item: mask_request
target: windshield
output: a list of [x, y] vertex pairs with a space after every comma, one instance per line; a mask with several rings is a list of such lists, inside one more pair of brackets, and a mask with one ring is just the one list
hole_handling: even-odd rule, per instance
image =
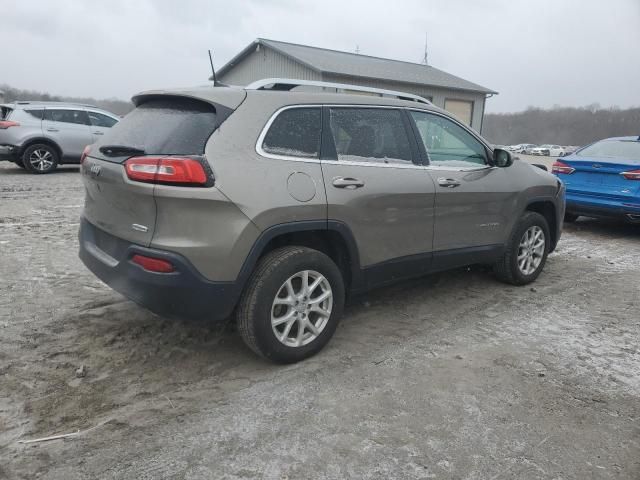
[[586, 147], [575, 154], [579, 156], [604, 157], [637, 160], [635, 161], [640, 161], [640, 140], [603, 140]]

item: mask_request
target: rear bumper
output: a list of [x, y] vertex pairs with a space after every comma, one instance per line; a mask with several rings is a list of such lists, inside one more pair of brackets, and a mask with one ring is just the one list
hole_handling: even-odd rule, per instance
[[600, 197], [568, 191], [566, 195], [566, 211], [573, 214], [588, 216], [617, 218], [634, 222], [640, 222], [640, 198], [631, 198], [623, 200]]
[[[80, 247], [79, 256], [87, 268], [110, 287], [147, 309], [162, 316], [201, 320], [221, 321], [230, 316], [239, 296], [238, 288], [234, 282], [213, 282], [203, 277], [187, 259], [180, 255], [171, 252], [143, 247], [115, 237], [101, 230], [82, 218], [80, 226], [79, 239]], [[171, 261], [176, 270], [171, 273], [159, 273], [147, 271], [130, 260], [135, 253]], [[103, 250], [97, 245], [103, 245]]]
[[0, 161], [10, 161], [15, 162], [18, 158], [18, 147], [13, 145], [0, 145]]

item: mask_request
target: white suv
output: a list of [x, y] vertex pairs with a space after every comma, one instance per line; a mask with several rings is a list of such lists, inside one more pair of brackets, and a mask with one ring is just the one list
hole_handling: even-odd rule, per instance
[[95, 142], [120, 120], [116, 115], [92, 106], [55, 102], [41, 102], [20, 101], [13, 103], [0, 105], [0, 160], [9, 160], [33, 173], [50, 173], [60, 164], [71, 163], [80, 163], [81, 154], [86, 146]]

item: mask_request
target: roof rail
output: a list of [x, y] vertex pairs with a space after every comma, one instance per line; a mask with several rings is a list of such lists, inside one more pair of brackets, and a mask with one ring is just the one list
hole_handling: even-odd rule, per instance
[[18, 105], [29, 105], [33, 104], [40, 105], [62, 105], [77, 106], [93, 108], [99, 109], [99, 107], [90, 104], [86, 104], [74, 102], [56, 101], [47, 101], [33, 100], [29, 101], [21, 100], [17, 100], [11, 103]]
[[255, 81], [245, 87], [246, 90], [273, 90], [288, 91], [299, 86], [309, 86], [327, 88], [333, 88], [339, 90], [364, 92], [376, 94], [381, 96], [394, 97], [403, 100], [413, 101], [430, 105], [433, 105], [430, 101], [420, 96], [408, 93], [396, 91], [356, 85], [327, 82], [311, 80], [306, 80], [279, 78], [268, 78]]

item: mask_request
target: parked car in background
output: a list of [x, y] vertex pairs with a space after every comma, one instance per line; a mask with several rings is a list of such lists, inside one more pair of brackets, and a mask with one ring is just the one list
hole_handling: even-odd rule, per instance
[[[320, 351], [334, 333], [347, 295], [427, 273], [472, 264], [491, 265], [498, 279], [517, 286], [536, 280], [560, 236], [564, 209], [564, 185], [552, 175], [525, 162], [514, 161], [508, 151], [491, 148], [483, 138], [445, 111], [414, 95], [356, 86], [290, 79], [268, 79], [243, 87], [212, 87], [142, 93], [133, 98], [136, 109], [87, 151], [80, 170], [87, 193], [80, 228], [80, 258], [91, 271], [116, 290], [159, 314], [221, 321], [234, 313], [240, 335], [252, 350], [270, 360], [283, 363], [299, 361]], [[351, 91], [384, 94], [380, 96], [347, 94]], [[316, 91], [290, 91], [299, 85]], [[331, 93], [321, 90], [328, 88], [346, 93]]]
[[526, 144], [526, 145], [519, 154], [520, 153], [528, 154], [529, 155], [533, 155], [532, 150], [538, 147], [538, 145], [532, 144]]
[[565, 146], [563, 147], [565, 152], [564, 155], [569, 155], [573, 153], [579, 149], [581, 147], [577, 146]]
[[532, 144], [517, 144], [519, 145], [515, 145], [508, 147], [509, 151], [516, 153], [522, 154], [526, 154], [527, 149], [535, 148], [538, 145]]
[[553, 164], [552, 171], [566, 184], [566, 208], [565, 221], [574, 221], [581, 215], [596, 217], [617, 217], [636, 223], [640, 222], [640, 136], [610, 138], [602, 140], [578, 150]]
[[557, 145], [545, 144], [531, 149], [531, 155], [557, 156], [563, 156], [565, 151], [562, 146]]
[[49, 173], [62, 164], [80, 163], [81, 154], [86, 146], [95, 142], [120, 120], [115, 114], [92, 106], [57, 102], [19, 101], [0, 105], [0, 160], [9, 160], [31, 172], [42, 174]]

